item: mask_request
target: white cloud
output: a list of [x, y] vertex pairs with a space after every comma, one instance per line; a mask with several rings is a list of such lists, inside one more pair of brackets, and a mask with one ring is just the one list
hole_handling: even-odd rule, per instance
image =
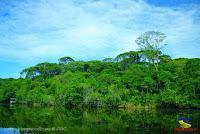
[[176, 8], [164, 7], [158, 7], [150, 5], [141, 0], [137, 1], [128, 0], [124, 1], [119, 1], [113, 0], [109, 1], [103, 0], [97, 1], [77, 2], [66, 0], [55, 1], [53, 0], [43, 0], [41, 1], [30, 1], [19, 3], [13, 3], [17, 6], [13, 8], [7, 7], [6, 8], [10, 15], [7, 17], [0, 16], [0, 32], [0, 57], [5, 59], [18, 61], [19, 63], [26, 64], [34, 64], [43, 61], [54, 61], [59, 57], [66, 55], [74, 57], [77, 59], [84, 59], [101, 58], [113, 56], [123, 51], [136, 50], [137, 47], [134, 41], [142, 33], [149, 30], [157, 30], [167, 34], [168, 37], [166, 41], [169, 45], [167, 51], [174, 57], [200, 57], [199, 50], [200, 46], [198, 45], [200, 38], [199, 21], [196, 16], [199, 15], [198, 7], [193, 7], [189, 10], [181, 7]]

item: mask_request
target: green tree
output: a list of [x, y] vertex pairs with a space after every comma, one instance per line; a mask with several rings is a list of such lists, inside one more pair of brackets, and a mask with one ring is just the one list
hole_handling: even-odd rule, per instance
[[36, 66], [30, 67], [23, 70], [22, 69], [21, 76], [25, 76], [27, 78], [34, 78], [38, 76], [40, 76], [44, 78], [51, 76], [57, 75], [61, 73], [61, 68], [58, 64], [54, 63], [49, 63], [46, 62], [38, 64]]
[[123, 68], [126, 69], [129, 65], [139, 63], [140, 61], [140, 52], [132, 51], [128, 52], [126, 52], [118, 55], [116, 56], [115, 61], [120, 62]]
[[68, 64], [69, 62], [76, 61], [74, 59], [68, 56], [64, 57], [62, 57], [58, 59], [59, 63], [62, 64]]
[[166, 37], [166, 35], [160, 32], [153, 31], [150, 31], [146, 32], [140, 36], [136, 39], [136, 43], [137, 43], [144, 56], [148, 61], [151, 65], [152, 63], [154, 67], [156, 72], [155, 71], [156, 75], [156, 78], [154, 79], [157, 79], [157, 89], [159, 90], [160, 85], [160, 81], [158, 79], [159, 76], [158, 69], [160, 59], [158, 58], [160, 57], [162, 53], [161, 50], [164, 45], [162, 44], [161, 44]]
[[172, 58], [168, 55], [163, 55], [159, 56], [159, 58], [160, 62], [165, 63], [169, 62], [171, 59]]
[[182, 84], [184, 89], [188, 92], [188, 91], [192, 93], [191, 94], [193, 93], [194, 94], [190, 96], [193, 98], [200, 99], [200, 59], [196, 58], [192, 59], [191, 59], [187, 61], [183, 69], [183, 73], [184, 75], [182, 79], [184, 79], [183, 83]]
[[146, 32], [140, 36], [136, 39], [136, 42], [138, 45], [143, 54], [148, 61], [153, 64], [156, 70], [157, 71], [158, 71], [158, 67], [159, 57], [160, 57], [162, 53], [161, 50], [164, 45], [162, 44], [161, 44], [166, 37], [166, 35], [160, 32], [153, 31], [150, 31]]
[[101, 61], [105, 62], [113, 62], [115, 60], [112, 58], [106, 58]]

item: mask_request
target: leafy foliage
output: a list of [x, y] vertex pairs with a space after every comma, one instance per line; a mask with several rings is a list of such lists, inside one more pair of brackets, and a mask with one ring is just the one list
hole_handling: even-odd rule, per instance
[[[137, 43], [144, 48], [140, 51], [132, 51], [119, 54], [115, 59], [109, 58], [102, 61], [95, 60], [89, 61], [75, 61], [69, 57], [64, 57], [59, 59], [59, 64], [53, 63], [40, 63], [35, 66], [24, 69], [21, 74], [24, 77], [17, 79], [0, 79], [0, 102], [9, 102], [10, 98], [16, 97], [18, 103], [35, 104], [35, 103], [53, 105], [61, 105], [73, 107], [87, 106], [92, 107], [119, 107], [126, 106], [130, 104], [139, 105], [149, 105], [181, 107], [191, 107], [200, 108], [200, 58], [188, 59], [184, 58], [172, 59], [167, 55], [162, 55], [159, 43], [163, 41], [165, 37], [164, 34], [156, 32], [148, 32], [137, 39]], [[151, 52], [157, 56], [152, 59], [147, 61], [143, 58], [145, 57], [151, 58], [146, 54]], [[155, 60], [156, 66], [160, 68], [155, 70], [155, 65], [151, 63]], [[145, 49], [149, 47], [153, 49]]]

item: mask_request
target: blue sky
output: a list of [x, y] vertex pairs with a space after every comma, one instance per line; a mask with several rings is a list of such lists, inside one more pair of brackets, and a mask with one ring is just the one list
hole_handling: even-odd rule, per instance
[[87, 60], [96, 59], [100, 60], [106, 57], [114, 57], [118, 54], [125, 51], [136, 50], [138, 49], [135, 43], [135, 39], [140, 35], [146, 31], [153, 30], [162, 32], [166, 34], [167, 38], [164, 43], [169, 44], [163, 51], [174, 58], [183, 57], [193, 58], [194, 57], [200, 57], [200, 0], [114, 0], [32, 0], [0, 0], [0, 78], [19, 77], [19, 74], [22, 69], [36, 64], [42, 62], [57, 62], [58, 57], [66, 56], [70, 56], [78, 60]]

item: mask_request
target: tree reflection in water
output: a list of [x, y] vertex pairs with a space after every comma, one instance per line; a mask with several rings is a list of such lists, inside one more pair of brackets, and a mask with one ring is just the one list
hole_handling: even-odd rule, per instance
[[[21, 107], [15, 107], [14, 109], [4, 106], [0, 106], [0, 133], [7, 133], [8, 131], [12, 134], [15, 130], [15, 134], [28, 132], [41, 133], [89, 133], [137, 133], [141, 132], [162, 133], [172, 133], [175, 128], [179, 128], [178, 117], [183, 116], [192, 118], [192, 128], [199, 128], [200, 112], [196, 110], [134, 110], [125, 110], [103, 109], [94, 110], [84, 109], [67, 109], [62, 107], [58, 108], [50, 107], [29, 107], [25, 106]], [[11, 129], [4, 129], [9, 128]], [[25, 129], [28, 128], [29, 130]]]

